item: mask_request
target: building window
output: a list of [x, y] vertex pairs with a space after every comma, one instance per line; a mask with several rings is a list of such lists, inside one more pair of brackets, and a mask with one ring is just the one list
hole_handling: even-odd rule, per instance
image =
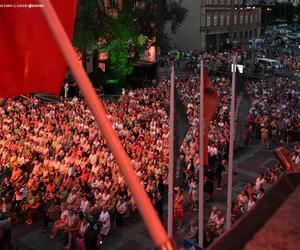
[[240, 40], [244, 39], [243, 38], [243, 31], [240, 31]]
[[249, 18], [248, 14], [245, 14], [245, 24], [248, 24], [248, 16]]
[[207, 14], [207, 22], [206, 20], [207, 26], [211, 26], [211, 14], [209, 14], [211, 13]]
[[253, 23], [253, 14], [250, 14], [250, 23]]
[[238, 5], [239, 0], [238, 2], [238, 0], [234, 0], [234, 5]]
[[224, 5], [224, 0], [220, 0], [220, 5], [224, 6], [222, 5]]
[[218, 5], [218, 0], [214, 0], [214, 5]]
[[257, 23], [257, 16], [258, 15], [254, 14], [254, 23]]
[[213, 24], [215, 26], [217, 26], [218, 20], [218, 13], [214, 13], [214, 17]]
[[234, 13], [234, 23], [236, 26], [237, 22], [237, 13]]
[[223, 11], [220, 15], [220, 25], [224, 25], [225, 12], [224, 14]]
[[243, 24], [244, 18], [244, 17], [243, 13], [240, 13], [240, 24]]
[[249, 38], [252, 39], [253, 32], [252, 29], [249, 33]]
[[249, 38], [248, 37], [248, 31], [245, 31], [244, 36], [245, 39]]
[[229, 12], [227, 12], [227, 15], [226, 20], [227, 18], [226, 23], [228, 25], [230, 25], [230, 19], [231, 13]]

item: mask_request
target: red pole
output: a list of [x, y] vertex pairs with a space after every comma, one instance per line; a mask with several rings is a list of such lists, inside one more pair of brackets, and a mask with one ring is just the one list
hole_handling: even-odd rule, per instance
[[108, 118], [104, 108], [85, 72], [82, 66], [79, 62], [76, 54], [70, 41], [67, 36], [63, 27], [57, 16], [55, 11], [50, 1], [48, 0], [39, 0], [40, 3], [44, 5], [42, 9], [43, 13], [59, 47], [78, 85], [81, 90], [83, 95], [91, 110], [104, 137], [108, 143], [109, 147], [113, 154], [116, 161], [137, 204], [138, 208], [149, 231], [152, 238], [157, 246], [164, 250], [173, 249], [172, 243], [168, 238], [167, 234], [142, 186], [133, 169], [132, 165], [128, 156], [124, 150], [120, 142], [118, 137], [112, 127], [112, 125]]

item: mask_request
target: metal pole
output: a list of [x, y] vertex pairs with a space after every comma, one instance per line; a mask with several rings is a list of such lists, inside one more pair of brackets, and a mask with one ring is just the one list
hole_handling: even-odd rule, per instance
[[255, 37], [254, 31], [255, 29], [255, 23], [254, 25], [255, 19], [255, 11], [253, 11], [253, 8], [251, 11], [253, 19], [252, 17], [252, 37], [251, 52], [251, 56], [252, 62], [254, 62], [255, 56], [255, 39], [254, 41]]
[[157, 215], [155, 210], [141, 185], [140, 181], [135, 173], [129, 158], [122, 146], [120, 141], [117, 135], [113, 129], [111, 123], [108, 118], [104, 108], [82, 66], [79, 62], [78, 58], [68, 37], [50, 1], [46, 0], [39, 0], [40, 4], [43, 4], [42, 11], [58, 45], [59, 48], [72, 72], [75, 79], [82, 92], [83, 95], [90, 108], [101, 131], [103, 136], [106, 140], [122, 173], [129, 188], [133, 195], [134, 199], [153, 240], [158, 247], [162, 249], [174, 249], [172, 243], [168, 238], [163, 226]]
[[233, 166], [233, 158], [235, 130], [235, 95], [236, 75], [236, 56], [233, 57], [232, 77], [231, 100], [230, 131], [230, 135], [229, 156], [229, 162], [228, 177], [227, 208], [227, 213], [226, 222], [227, 228], [225, 229], [229, 230], [231, 226], [231, 217], [232, 197], [232, 186]]
[[173, 197], [174, 187], [174, 136], [174, 61], [175, 60], [171, 61], [171, 76], [170, 97], [170, 115], [169, 146], [169, 163], [168, 184], [168, 234], [169, 238], [173, 238], [173, 220], [174, 200], [173, 202], [174, 196]]
[[205, 125], [204, 120], [204, 64], [202, 59], [201, 58], [200, 64], [201, 68], [200, 75], [200, 108], [199, 129], [200, 130], [199, 137], [199, 164], [200, 162], [199, 171], [199, 200], [198, 198], [199, 206], [199, 225], [198, 232], [199, 234], [198, 243], [201, 248], [203, 248], [203, 230], [204, 198], [204, 189], [203, 191], [204, 183], [204, 128]]

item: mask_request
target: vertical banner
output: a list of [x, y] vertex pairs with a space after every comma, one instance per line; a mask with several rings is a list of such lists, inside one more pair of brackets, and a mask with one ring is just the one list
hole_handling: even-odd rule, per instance
[[188, 122], [186, 110], [180, 98], [177, 88], [175, 86], [174, 95], [174, 148], [174, 158], [173, 165], [175, 169], [175, 176], [174, 185], [177, 186], [182, 186], [183, 184], [183, 169], [181, 169], [180, 158], [180, 148], [184, 140], [188, 130], [190, 126], [189, 122]]
[[249, 98], [249, 96], [246, 89], [245, 82], [242, 75], [242, 72], [240, 72], [240, 67], [236, 67], [236, 89], [235, 94], [236, 98], [235, 117], [235, 128], [236, 126], [235, 136], [234, 149], [241, 148], [239, 147], [244, 147], [243, 133], [246, 126], [246, 118], [248, 114], [251, 107], [251, 102]]

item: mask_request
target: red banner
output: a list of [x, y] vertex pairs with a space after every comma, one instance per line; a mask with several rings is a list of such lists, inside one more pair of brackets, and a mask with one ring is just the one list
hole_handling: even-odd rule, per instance
[[[58, 96], [65, 76], [67, 65], [56, 43], [43, 15], [42, 10], [43, 6], [36, 1], [30, 0], [0, 0], [0, 21], [1, 25], [0, 38], [0, 48], [1, 52], [0, 59], [0, 82], [1, 86], [0, 93], [0, 97], [11, 97], [34, 92], [48, 92]], [[73, 31], [76, 13], [76, 0], [50, 0], [70, 39], [72, 38]]]

